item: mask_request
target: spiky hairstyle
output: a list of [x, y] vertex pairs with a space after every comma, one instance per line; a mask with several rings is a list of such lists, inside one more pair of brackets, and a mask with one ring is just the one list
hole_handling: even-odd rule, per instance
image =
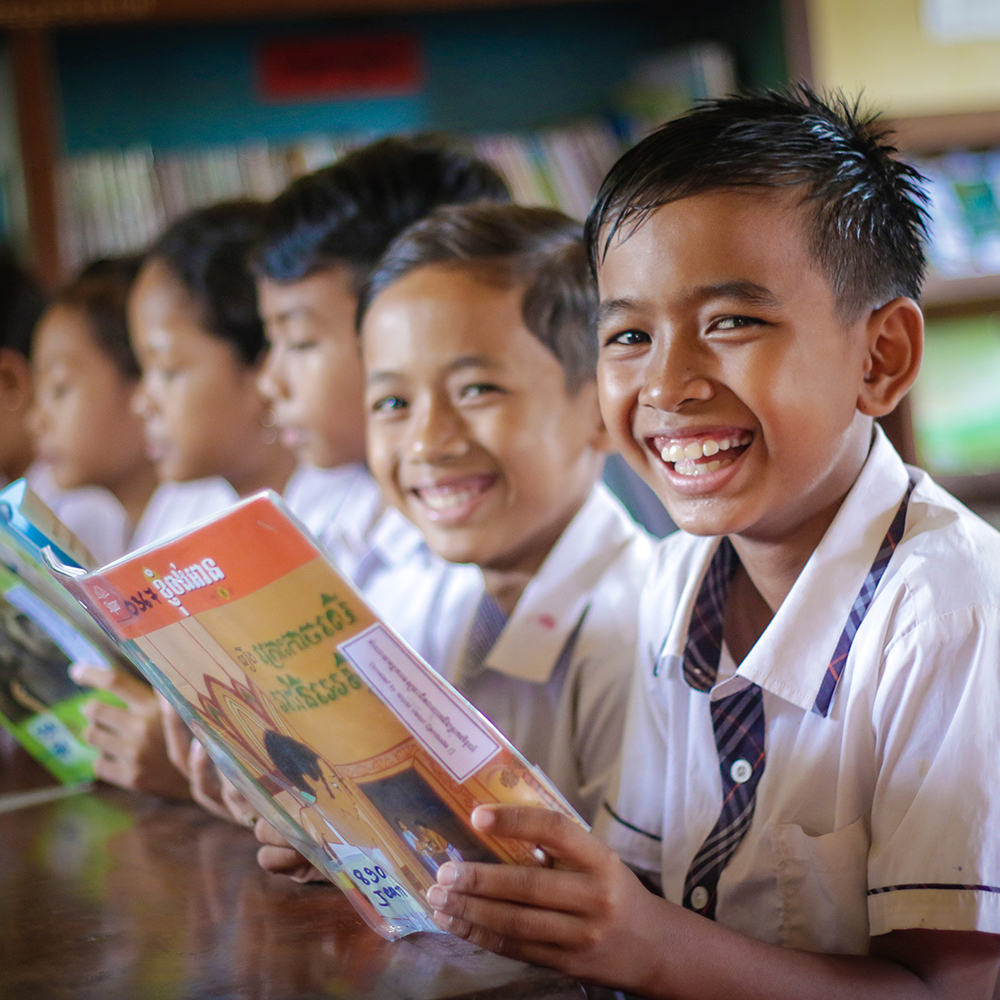
[[584, 229], [592, 269], [596, 272], [613, 239], [626, 239], [656, 208], [688, 196], [726, 188], [802, 189], [802, 205], [809, 209], [808, 248], [831, 284], [841, 317], [853, 318], [898, 296], [919, 297], [926, 265], [927, 199], [918, 170], [899, 160], [880, 119], [837, 93], [824, 99], [802, 84], [794, 89], [764, 90], [701, 103], [682, 117], [667, 122], [623, 155], [605, 178]]

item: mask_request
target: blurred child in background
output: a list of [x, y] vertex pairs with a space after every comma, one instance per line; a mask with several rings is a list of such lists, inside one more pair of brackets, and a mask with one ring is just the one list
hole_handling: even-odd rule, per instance
[[0, 485], [24, 476], [34, 491], [71, 529], [98, 559], [120, 555], [121, 540], [125, 530], [123, 509], [111, 495], [100, 489], [62, 489], [57, 485], [47, 464], [36, 459], [35, 443], [28, 426], [28, 415], [33, 401], [34, 383], [29, 359], [33, 331], [46, 306], [46, 298], [38, 283], [18, 262], [10, 250], [0, 247]]
[[35, 329], [31, 353], [36, 395], [27, 421], [35, 438], [39, 457], [48, 464], [55, 482], [62, 489], [87, 486], [104, 487], [122, 506], [121, 534], [93, 553], [99, 562], [107, 562], [124, 553], [158, 483], [154, 466], [146, 455], [141, 418], [131, 408], [140, 373], [130, 345], [126, 317], [126, 300], [139, 266], [139, 258], [96, 260], [54, 298]]
[[237, 200], [194, 211], [174, 222], [149, 250], [128, 302], [131, 339], [143, 373], [135, 404], [145, 423], [147, 446], [164, 486], [136, 538], [136, 545], [146, 544], [214, 513], [238, 498], [268, 487], [282, 493], [295, 469], [295, 458], [278, 442], [270, 408], [255, 386], [266, 349], [253, 280], [246, 265], [247, 252], [258, 234], [265, 206], [257, 202]]

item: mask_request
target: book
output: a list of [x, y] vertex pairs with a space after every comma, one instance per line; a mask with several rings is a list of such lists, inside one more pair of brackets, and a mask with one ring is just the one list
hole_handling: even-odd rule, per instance
[[388, 940], [418, 931], [438, 931], [424, 896], [441, 864], [450, 859], [540, 864], [524, 843], [487, 836], [471, 826], [470, 813], [480, 803], [510, 802], [543, 805], [579, 819], [554, 786], [510, 745], [500, 732], [376, 616], [275, 494], [267, 492], [240, 502], [210, 520], [95, 571], [73, 569], [51, 551], [46, 558], [56, 574], [182, 716], [223, 773], [233, 781], [260, 814], [345, 893], [368, 925]]
[[112, 694], [78, 686], [68, 672], [72, 662], [83, 661], [116, 670], [127, 666], [120, 653], [73, 596], [55, 580], [43, 560], [44, 550], [56, 553], [65, 564], [81, 567], [93, 565], [92, 556], [21, 479], [0, 490], [0, 723], [37, 760], [64, 785], [92, 781], [97, 753], [81, 736], [88, 723], [82, 710], [94, 698], [120, 705]]

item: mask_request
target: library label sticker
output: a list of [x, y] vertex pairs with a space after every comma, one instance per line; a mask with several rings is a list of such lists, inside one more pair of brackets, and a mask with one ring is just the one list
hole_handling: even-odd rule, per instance
[[483, 725], [482, 720], [456, 697], [457, 693], [437, 681], [425, 666], [379, 623], [340, 644], [340, 650], [366, 682], [393, 711], [421, 744], [457, 781], [463, 782], [500, 751], [500, 745]]

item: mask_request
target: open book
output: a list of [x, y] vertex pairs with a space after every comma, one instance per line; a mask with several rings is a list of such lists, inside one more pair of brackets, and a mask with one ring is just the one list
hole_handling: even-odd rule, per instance
[[130, 658], [179, 711], [222, 770], [279, 831], [346, 893], [367, 923], [385, 938], [437, 929], [424, 898], [440, 865], [449, 859], [539, 864], [524, 844], [491, 837], [473, 829], [468, 818], [477, 804], [496, 802], [537, 804], [576, 815], [550, 782], [520, 756], [499, 731], [374, 614], [273, 492], [247, 499], [200, 526], [92, 572], [72, 568], [50, 553], [50, 566]]
[[92, 556], [21, 479], [0, 490], [0, 723], [61, 782], [71, 784], [91, 780], [96, 752], [80, 737], [87, 723], [80, 709], [93, 698], [119, 703], [113, 695], [79, 687], [67, 673], [72, 662], [78, 660], [108, 667], [125, 665], [120, 653], [69, 592], [52, 575], [43, 561], [43, 549], [52, 550], [66, 565], [93, 566]]

